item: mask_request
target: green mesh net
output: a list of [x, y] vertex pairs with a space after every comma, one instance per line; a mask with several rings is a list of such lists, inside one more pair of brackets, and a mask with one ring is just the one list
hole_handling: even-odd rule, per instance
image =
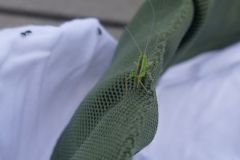
[[[126, 31], [121, 39], [117, 49], [112, 63], [108, 70], [103, 77], [78, 108], [67, 127], [62, 134], [57, 143], [51, 158], [53, 160], [127, 160], [132, 159], [133, 155], [149, 144], [154, 137], [158, 122], [158, 118], [157, 101], [155, 93], [155, 86], [158, 79], [163, 72], [171, 65], [185, 60], [207, 50], [221, 48], [240, 39], [240, 21], [238, 17], [239, 13], [240, 4], [239, 0], [167, 0], [147, 0], [128, 27], [132, 36]], [[134, 78], [129, 78], [130, 73], [134, 69], [139, 57], [139, 50], [132, 37], [134, 38], [139, 46], [140, 50], [144, 51], [147, 43], [148, 45], [146, 52], [150, 64], [147, 70], [147, 74], [142, 79], [143, 86], [137, 86]], [[231, 8], [231, 13], [226, 12], [226, 7]], [[222, 27], [214, 28], [219, 25]]]

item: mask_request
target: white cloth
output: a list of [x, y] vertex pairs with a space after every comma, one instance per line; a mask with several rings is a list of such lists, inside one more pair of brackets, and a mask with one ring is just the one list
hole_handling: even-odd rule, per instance
[[[48, 160], [58, 137], [70, 119], [79, 104], [101, 76], [110, 63], [117, 43], [102, 27], [95, 18], [68, 22], [59, 27], [41, 26], [28, 26], [12, 29], [1, 30], [0, 35], [1, 48], [0, 56], [0, 160]], [[159, 121], [157, 133], [153, 141], [135, 156], [133, 160], [236, 160], [240, 159], [240, 145], [239, 141], [240, 125], [240, 101], [239, 97], [240, 87], [240, 77], [238, 73], [240, 66], [240, 44], [236, 44], [224, 50], [206, 53], [189, 61], [170, 68], [160, 80], [156, 89], [159, 107]], [[30, 29], [32, 33], [20, 35]], [[102, 29], [102, 34], [99, 34], [98, 28]]]
[[240, 160], [240, 73], [240, 42], [221, 50], [206, 53], [188, 61], [170, 68], [159, 81], [156, 91], [157, 92], [159, 120], [157, 132], [152, 142], [135, 156], [134, 160]]
[[[96, 19], [86, 19], [84, 20], [77, 20], [66, 23], [58, 27], [44, 26], [26, 26], [18, 28], [2, 30], [0, 33], [0, 41], [1, 45], [0, 54], [0, 160], [47, 160], [50, 156], [55, 143], [57, 139], [70, 119], [76, 109], [85, 96], [97, 81], [110, 63], [116, 44], [116, 40], [109, 35], [99, 23]], [[29, 29], [32, 33], [26, 33]], [[102, 32], [100, 35], [99, 28]]]

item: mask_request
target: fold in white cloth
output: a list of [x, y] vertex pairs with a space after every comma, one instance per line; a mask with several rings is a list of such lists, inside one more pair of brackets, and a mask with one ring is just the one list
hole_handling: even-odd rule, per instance
[[240, 42], [224, 49], [205, 53], [184, 63], [174, 66], [167, 71], [159, 81], [156, 91], [157, 92], [159, 119], [158, 128], [155, 137], [151, 143], [135, 156], [134, 160], [240, 160], [240, 154], [240, 72]]
[[[105, 30], [95, 18], [70, 21], [58, 27], [44, 26], [27, 26], [11, 29], [0, 30], [0, 39], [1, 45], [0, 60], [0, 160], [49, 160], [52, 151], [57, 139], [71, 118], [75, 110], [109, 65], [111, 61], [117, 42]], [[208, 52], [186, 62], [172, 67], [160, 79], [156, 89], [159, 108], [159, 122], [157, 132], [153, 141], [135, 156], [133, 160], [231, 160], [240, 160], [240, 141], [239, 137], [240, 131], [240, 101], [239, 97], [240, 87], [240, 75], [238, 71], [240, 67], [240, 44], [235, 44], [223, 50]]]
[[50, 156], [57, 139], [72, 116], [75, 110], [100, 77], [110, 63], [117, 42], [105, 30], [96, 19], [87, 19], [68, 22], [58, 27], [44, 26], [28, 26], [12, 29], [8, 29], [0, 31], [0, 41], [1, 45], [0, 54], [0, 148], [0, 160], [47, 160]]

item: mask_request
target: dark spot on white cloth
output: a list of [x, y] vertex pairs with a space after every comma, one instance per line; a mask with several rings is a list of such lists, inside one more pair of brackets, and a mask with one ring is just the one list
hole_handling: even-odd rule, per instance
[[98, 31], [98, 35], [102, 35], [102, 31], [101, 28], [98, 27], [97, 30]]
[[31, 30], [27, 30], [25, 31], [20, 33], [22, 37], [25, 37], [33, 33], [32, 32]]

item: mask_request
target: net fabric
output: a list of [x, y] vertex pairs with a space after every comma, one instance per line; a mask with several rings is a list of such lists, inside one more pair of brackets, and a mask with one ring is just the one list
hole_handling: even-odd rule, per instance
[[[169, 66], [188, 59], [204, 51], [221, 48], [240, 39], [240, 23], [239, 14], [240, 0], [177, 0], [151, 0], [155, 11], [154, 27], [151, 28], [153, 14], [148, 0], [139, 11], [129, 26], [131, 32], [142, 50], [146, 47], [149, 35], [149, 44], [146, 53], [150, 62], [154, 62], [147, 71], [152, 75], [153, 80], [147, 76], [144, 77], [143, 82], [148, 91], [148, 93], [141, 87], [137, 88], [133, 79], [129, 79], [129, 75], [134, 68], [134, 62], [138, 62], [139, 52], [135, 44], [127, 32], [122, 36], [111, 65], [103, 77], [79, 107], [69, 124], [61, 136], [56, 146], [52, 156], [52, 160], [75, 160], [79, 159], [84, 160], [126, 160], [131, 159], [133, 155], [149, 143], [153, 139], [157, 125], [157, 105], [155, 91], [154, 89], [158, 78]], [[232, 8], [229, 13], [227, 8]]]
[[[148, 92], [141, 86], [137, 87], [134, 79], [128, 78], [135, 66], [134, 62], [137, 62], [140, 53], [134, 43], [127, 33], [124, 34], [120, 42], [119, 46], [125, 46], [118, 48], [110, 68], [99, 82], [82, 103], [74, 115], [71, 121], [59, 139], [51, 158], [53, 160], [113, 160], [126, 160], [131, 159], [133, 155], [145, 146], [150, 143], [154, 136], [157, 126], [158, 121], [157, 112], [157, 102], [154, 88], [157, 79], [164, 69], [165, 59], [172, 50], [177, 49], [177, 45], [190, 23], [192, 16], [192, 4], [190, 0], [183, 0], [176, 3], [173, 0], [168, 2], [156, 0], [151, 1], [156, 10], [161, 12], [156, 12], [156, 19], [161, 19], [167, 22], [164, 26], [160, 22], [154, 23], [154, 27], [151, 31], [152, 18], [151, 9], [149, 2], [145, 3], [129, 28], [136, 40], [143, 50], [148, 40], [150, 42], [146, 52], [149, 60], [153, 63], [148, 69], [150, 76], [145, 76], [142, 81]], [[172, 6], [176, 8], [175, 13], [171, 13], [165, 6]], [[144, 33], [148, 34], [151, 29], [149, 38], [138, 38]], [[141, 26], [139, 31], [134, 30], [138, 25]], [[172, 39], [178, 43], [169, 43]], [[168, 23], [166, 19], [172, 19]], [[161, 30], [156, 30], [161, 27]]]

